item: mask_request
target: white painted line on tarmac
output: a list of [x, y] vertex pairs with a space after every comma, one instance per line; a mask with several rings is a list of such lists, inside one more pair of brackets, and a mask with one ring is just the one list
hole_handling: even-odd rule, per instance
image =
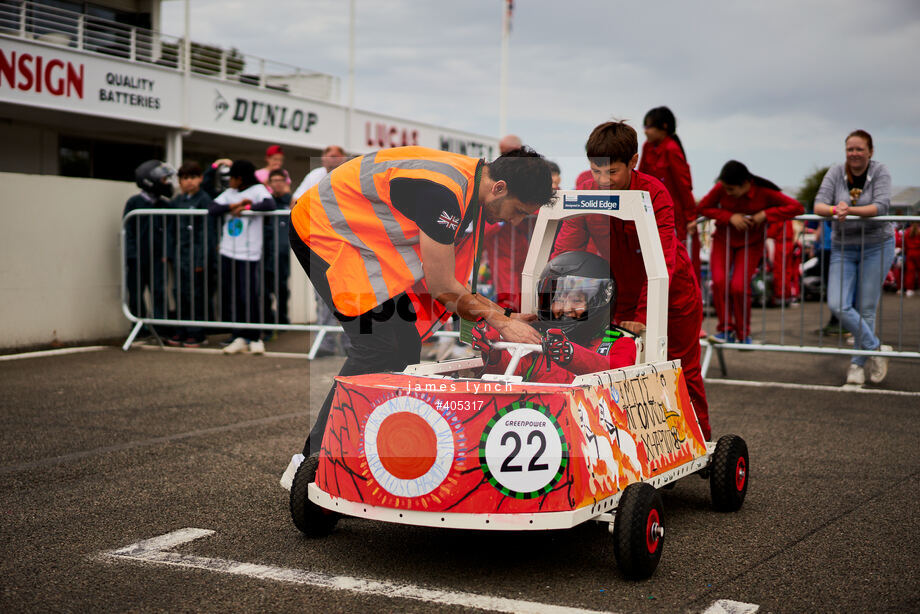
[[15, 354], [4, 355], [0, 356], [0, 361], [8, 361], [24, 359], [63, 355], [90, 352], [102, 350], [107, 348], [107, 346], [87, 346], [83, 347], [79, 347], [63, 348], [51, 350], [38, 351]]
[[429, 589], [408, 584], [344, 576], [336, 576], [304, 570], [240, 562], [216, 558], [208, 558], [166, 551], [168, 549], [196, 539], [214, 534], [212, 530], [185, 528], [162, 536], [138, 542], [122, 548], [101, 553], [106, 557], [205, 570], [268, 580], [391, 598], [409, 599], [431, 603], [441, 606], [458, 606], [483, 610], [514, 613], [553, 614], [600, 614], [599, 612], [577, 608], [456, 591]]
[[777, 382], [760, 382], [740, 380], [705, 378], [706, 384], [719, 384], [763, 388], [779, 388], [828, 392], [839, 392], [886, 395], [916, 397], [920, 397], [920, 392], [889, 390], [846, 385], [842, 386], [813, 385]]
[[721, 599], [716, 601], [707, 609], [702, 614], [753, 614], [759, 610], [759, 605]]
[[[129, 560], [203, 570], [275, 581], [391, 598], [410, 599], [445, 606], [456, 606], [497, 612], [544, 614], [616, 614], [557, 605], [456, 591], [429, 589], [405, 583], [398, 583], [347, 576], [335, 576], [318, 572], [176, 553], [168, 550], [197, 539], [213, 535], [216, 531], [194, 528], [185, 528], [114, 550], [102, 552], [101, 556], [121, 560]], [[758, 605], [722, 599], [713, 603], [703, 614], [753, 614], [759, 610]]]

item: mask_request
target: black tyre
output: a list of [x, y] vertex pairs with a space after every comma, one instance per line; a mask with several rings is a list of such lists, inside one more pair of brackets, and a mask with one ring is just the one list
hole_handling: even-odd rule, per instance
[[613, 533], [615, 558], [621, 574], [627, 579], [640, 580], [650, 577], [654, 572], [660, 560], [664, 543], [664, 521], [662, 500], [657, 490], [647, 483], [633, 483], [625, 489], [618, 504]]
[[310, 501], [308, 497], [308, 487], [310, 483], [314, 482], [319, 462], [319, 455], [315, 454], [305, 459], [298, 469], [293, 480], [290, 495], [290, 511], [292, 519], [295, 525], [301, 532], [310, 537], [321, 537], [329, 534], [335, 526], [339, 516], [335, 513], [325, 509]]
[[741, 437], [734, 435], [725, 435], [720, 438], [711, 459], [710, 472], [710, 484], [712, 503], [715, 510], [725, 512], [736, 511], [741, 508], [745, 498], [750, 476], [748, 452], [745, 441]]

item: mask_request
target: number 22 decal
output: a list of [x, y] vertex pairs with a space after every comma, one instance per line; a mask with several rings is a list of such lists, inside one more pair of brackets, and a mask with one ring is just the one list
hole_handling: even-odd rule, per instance
[[[522, 445], [520, 437], [517, 432], [509, 431], [504, 434], [500, 440], [503, 447], [510, 438], [514, 441], [514, 447], [510, 455], [506, 457], [500, 468], [502, 472], [518, 472], [523, 470], [522, 465], [510, 465], [511, 461], [517, 456], [521, 449]], [[539, 447], [536, 453], [531, 459], [528, 465], [528, 471], [540, 471], [549, 469], [549, 465], [544, 463], [537, 464], [537, 460], [542, 456], [546, 449], [546, 438], [542, 432], [537, 430], [532, 430], [527, 437], [527, 442], [528, 446], [532, 445], [534, 439], [539, 439]]]
[[484, 476], [491, 485], [506, 495], [521, 499], [530, 499], [547, 494], [562, 477], [568, 462], [568, 449], [563, 432], [556, 419], [546, 407], [527, 402], [516, 402], [499, 410], [483, 429], [479, 447], [479, 459]]

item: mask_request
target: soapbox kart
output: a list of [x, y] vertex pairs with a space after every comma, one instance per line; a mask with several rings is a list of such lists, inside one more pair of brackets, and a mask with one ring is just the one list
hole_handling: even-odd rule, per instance
[[649, 578], [658, 564], [665, 540], [663, 504], [658, 489], [693, 473], [709, 479], [714, 509], [733, 512], [742, 506], [749, 480], [748, 453], [743, 438], [726, 434], [716, 443], [706, 443], [694, 414], [679, 361], [666, 361], [667, 272], [648, 192], [631, 191], [561, 191], [552, 204], [540, 209], [522, 278], [522, 303], [525, 312], [534, 305], [535, 278], [546, 264], [560, 219], [596, 212], [635, 221], [649, 281], [647, 331], [637, 342], [637, 365], [577, 377], [569, 384], [523, 382], [512, 374], [521, 355], [542, 349], [539, 345], [504, 344], [514, 357], [505, 374], [468, 378], [457, 374], [482, 365], [481, 357], [411, 365], [401, 373], [382, 373], [339, 378], [320, 453], [304, 460], [295, 474], [289, 498], [293, 522], [305, 535], [319, 537], [331, 532], [341, 515], [414, 525], [484, 530], [540, 530], [570, 528], [589, 519], [610, 523], [617, 565], [625, 578]]

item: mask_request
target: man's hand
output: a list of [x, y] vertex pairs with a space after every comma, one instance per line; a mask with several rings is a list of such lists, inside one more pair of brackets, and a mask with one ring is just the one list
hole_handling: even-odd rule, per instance
[[491, 327], [484, 318], [480, 318], [476, 322], [471, 332], [473, 349], [482, 353], [484, 361], [488, 364], [495, 364], [500, 356], [499, 352], [494, 350], [493, 343], [501, 339], [498, 331]]
[[565, 334], [561, 329], [548, 329], [541, 341], [544, 354], [551, 360], [562, 366], [568, 365], [571, 361], [574, 355], [574, 347]]
[[687, 233], [692, 236], [698, 234], [698, 226], [696, 220], [694, 220], [687, 223]]
[[509, 318], [499, 329], [502, 339], [509, 342], [537, 344], [541, 344], [541, 338], [538, 332], [531, 326], [519, 318]]
[[532, 314], [512, 313], [508, 316], [513, 320], [517, 320], [523, 322], [531, 322], [537, 320], [537, 314]]
[[730, 222], [734, 228], [740, 231], [743, 231], [751, 228], [754, 224], [753, 220], [743, 214], [739, 213], [733, 213], [730, 218]]
[[751, 217], [752, 221], [756, 224], [763, 224], [766, 220], [766, 215], [765, 210], [761, 210], [756, 213]]
[[618, 323], [618, 326], [631, 333], [635, 335], [640, 335], [646, 328], [645, 324], [637, 321], [626, 321]]

